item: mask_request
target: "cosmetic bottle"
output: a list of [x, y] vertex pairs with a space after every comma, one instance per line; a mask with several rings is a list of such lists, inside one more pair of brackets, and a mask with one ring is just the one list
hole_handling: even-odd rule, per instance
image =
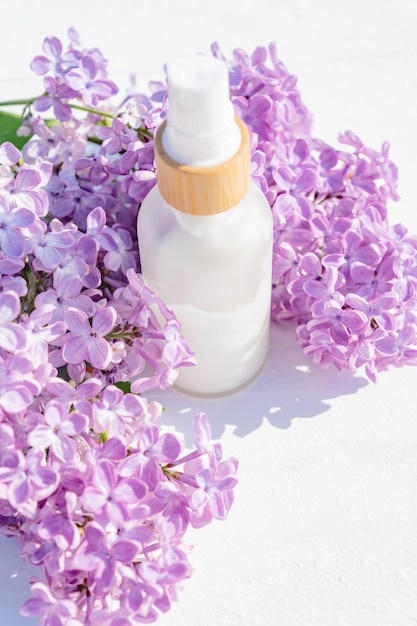
[[157, 184], [146, 197], [139, 210], [138, 223], [138, 237], [143, 277], [148, 285], [175, 313], [182, 327], [182, 334], [195, 354], [197, 366], [181, 368], [175, 387], [188, 394], [204, 396], [221, 396], [237, 391], [252, 381], [261, 370], [267, 355], [270, 318], [273, 228], [271, 210], [263, 194], [250, 180], [250, 138], [246, 125], [235, 116], [230, 98], [228, 73], [225, 64], [211, 56], [195, 55], [175, 59], [167, 65], [168, 96], [169, 102], [167, 118], [158, 130], [155, 139], [155, 157], [157, 172]]

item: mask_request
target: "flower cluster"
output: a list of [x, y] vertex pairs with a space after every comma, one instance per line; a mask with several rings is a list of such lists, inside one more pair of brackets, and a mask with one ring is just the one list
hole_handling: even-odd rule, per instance
[[[45, 94], [34, 100], [20, 132], [33, 135], [21, 152], [7, 140], [0, 147], [0, 533], [17, 536], [22, 556], [39, 567], [43, 575], [32, 583], [33, 597], [22, 606], [23, 615], [40, 617], [42, 626], [125, 626], [156, 621], [160, 611], [166, 612], [190, 570], [186, 533], [190, 525], [199, 528], [215, 519], [225, 519], [233, 501], [237, 464], [234, 458], [223, 460], [220, 444], [210, 443], [210, 426], [204, 413], [195, 417], [195, 450], [186, 452], [175, 435], [160, 428], [161, 404], [147, 400], [142, 393], [153, 388], [164, 389], [174, 383], [180, 367], [194, 366], [195, 360], [173, 312], [145, 286], [138, 271], [139, 263], [134, 227], [139, 199], [155, 178], [151, 153], [147, 128], [134, 125], [133, 112], [142, 125], [146, 105], [124, 107], [129, 124], [116, 114], [91, 112], [92, 108], [116, 94], [116, 85], [107, 79], [105, 62], [98, 50], [83, 50], [73, 31], [67, 52], [55, 37], [44, 41], [44, 55], [35, 58], [31, 67], [44, 76]], [[32, 114], [52, 109], [58, 121], [50, 127], [44, 118]]]
[[[342, 148], [335, 148], [311, 135], [311, 116], [303, 104], [296, 86], [296, 78], [289, 74], [277, 55], [275, 46], [271, 45], [269, 51], [260, 47], [250, 56], [237, 49], [229, 62], [232, 98], [236, 111], [250, 127], [252, 138], [252, 175], [269, 200], [274, 215], [274, 251], [272, 297], [272, 317], [276, 322], [293, 321], [297, 324], [297, 335], [306, 355], [322, 366], [333, 365], [340, 369], [355, 370], [363, 366], [368, 377], [375, 382], [377, 373], [392, 366], [417, 365], [417, 240], [409, 235], [402, 224], [391, 226], [388, 219], [388, 201], [397, 199], [397, 171], [389, 156], [389, 144], [384, 142], [380, 152], [366, 147], [352, 131], [339, 135]], [[218, 46], [214, 44], [213, 53], [226, 62]]]

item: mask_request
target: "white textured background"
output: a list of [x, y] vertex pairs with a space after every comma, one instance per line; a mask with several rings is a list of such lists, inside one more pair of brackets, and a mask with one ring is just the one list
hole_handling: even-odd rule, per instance
[[[318, 370], [305, 361], [291, 332], [275, 327], [272, 332], [270, 358], [262, 377], [246, 392], [221, 401], [196, 401], [170, 391], [160, 397], [167, 408], [163, 419], [190, 442], [192, 411], [205, 409], [211, 420], [215, 437], [221, 438], [225, 454], [240, 458], [240, 482], [235, 503], [227, 523], [216, 523], [189, 537], [197, 544], [191, 557], [196, 570], [171, 612], [159, 620], [161, 626], [409, 626], [417, 623], [417, 370], [408, 368], [384, 373], [374, 386], [363, 377]], [[68, 26], [76, 26], [85, 45], [99, 47], [110, 61], [110, 78], [127, 85], [129, 73], [137, 73], [142, 84], [149, 78], [159, 76], [164, 62], [181, 53], [206, 52], [215, 39], [228, 55], [235, 46], [249, 51], [276, 40], [281, 58], [298, 79], [304, 100], [314, 115], [316, 136], [335, 144], [338, 132], [351, 128], [370, 146], [379, 147], [386, 138], [392, 143], [392, 156], [399, 168], [401, 201], [391, 207], [391, 222], [403, 221], [413, 234], [417, 234], [417, 202], [415, 198], [417, 159], [417, 2], [413, 0], [350, 0], [342, 3], [331, 0], [167, 0], [72, 1], [65, 3], [49, 0], [0, 1], [0, 100], [35, 95], [42, 89], [39, 79], [30, 75], [29, 64], [47, 34], [64, 37]], [[0, 626], [36, 625], [37, 621], [18, 617], [18, 607], [26, 595], [30, 569], [19, 561], [13, 541], [0, 540]]]

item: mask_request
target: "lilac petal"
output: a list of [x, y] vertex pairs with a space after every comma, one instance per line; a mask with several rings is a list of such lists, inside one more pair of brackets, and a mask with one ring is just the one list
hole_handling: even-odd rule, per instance
[[58, 436], [53, 440], [52, 446], [55, 454], [62, 462], [67, 463], [74, 459], [77, 449], [75, 442], [64, 435]]
[[64, 79], [67, 85], [68, 85], [73, 89], [78, 92], [82, 90], [84, 87], [84, 81], [79, 72], [75, 70], [72, 70], [65, 74], [65, 75]]
[[79, 295], [82, 288], [81, 282], [78, 277], [66, 276], [64, 281], [59, 284], [59, 297], [63, 299], [69, 299], [74, 298]]
[[53, 102], [53, 107], [54, 113], [57, 119], [61, 121], [67, 121], [71, 120], [72, 116], [72, 110], [70, 106], [62, 101], [55, 98]]
[[0, 296], [0, 325], [10, 322], [18, 316], [20, 312], [20, 300], [16, 293], [12, 291], [3, 292]]
[[250, 112], [253, 117], [261, 117], [265, 116], [272, 106], [271, 98], [265, 95], [256, 95], [251, 98], [250, 103]]
[[37, 490], [39, 493], [42, 492], [42, 498], [50, 494], [55, 488], [57, 484], [58, 478], [55, 472], [47, 467], [38, 467], [36, 473], [31, 475], [31, 481], [37, 486]]
[[39, 598], [30, 598], [26, 600], [20, 609], [20, 613], [24, 616], [29, 617], [35, 617], [39, 615], [47, 613], [48, 608], [51, 604]]
[[120, 502], [129, 503], [137, 503], [144, 498], [147, 492], [146, 486], [144, 482], [138, 479], [122, 479], [115, 489], [115, 494]]
[[115, 573], [116, 565], [114, 560], [108, 558], [102, 561], [102, 567], [100, 571], [100, 577], [96, 580], [95, 584], [96, 586], [95, 591], [102, 595], [110, 590], [114, 587], [115, 583]]
[[402, 345], [406, 345], [410, 346], [416, 343], [416, 326], [412, 324], [406, 324], [399, 332], [399, 341]]
[[23, 234], [15, 229], [14, 228], [8, 237], [5, 231], [0, 231], [0, 239], [1, 247], [4, 253], [9, 256], [14, 257], [21, 257], [25, 250], [26, 244], [26, 240]]
[[116, 437], [112, 437], [104, 444], [103, 449], [103, 453], [105, 453], [106, 458], [119, 461], [126, 457], [126, 446]]
[[308, 192], [317, 187], [318, 179], [316, 171], [309, 168], [305, 168], [296, 179], [295, 183], [295, 187], [296, 191], [304, 193]]
[[75, 436], [83, 431], [86, 427], [88, 423], [88, 419], [85, 415], [77, 413], [71, 413], [68, 418], [63, 423], [61, 429], [62, 433], [68, 436]]
[[381, 353], [387, 356], [394, 356], [397, 352], [397, 339], [395, 335], [390, 334], [375, 342], [375, 348]]
[[346, 295], [345, 299], [345, 303], [352, 308], [366, 313], [369, 311], [369, 305], [367, 301], [363, 298], [353, 293], [351, 293]]
[[16, 177], [16, 187], [18, 191], [26, 191], [35, 189], [41, 181], [41, 177], [39, 173], [35, 170], [31, 168], [27, 168], [20, 170]]
[[126, 564], [132, 562], [135, 557], [137, 553], [138, 549], [137, 545], [130, 541], [124, 540], [119, 540], [112, 548], [112, 555], [116, 560]]
[[87, 315], [83, 312], [71, 307], [63, 314], [63, 320], [66, 324], [69, 330], [77, 335], [89, 337], [91, 336], [91, 327], [89, 323]]
[[153, 447], [153, 451], [160, 462], [172, 462], [177, 459], [179, 454], [181, 450], [181, 446], [177, 438], [172, 433], [166, 433], [160, 437], [158, 441]]
[[92, 327], [94, 332], [101, 336], [104, 336], [111, 332], [116, 322], [117, 316], [116, 310], [111, 307], [106, 307], [104, 308], [100, 308], [94, 316], [92, 323]]
[[85, 77], [90, 81], [94, 79], [97, 74], [98, 67], [94, 59], [90, 56], [86, 56], [81, 59], [80, 66]]
[[62, 254], [55, 248], [47, 246], [43, 247], [38, 247], [35, 251], [35, 255], [42, 263], [45, 268], [49, 268], [54, 269], [60, 262], [62, 258]]
[[197, 435], [195, 443], [197, 448], [201, 450], [202, 446], [205, 450], [205, 446], [209, 443], [212, 435], [210, 423], [205, 413], [198, 413], [194, 419], [194, 429]]
[[105, 98], [110, 96], [117, 92], [117, 89], [112, 81], [108, 80], [95, 80], [94, 83], [94, 93], [100, 96]]
[[227, 476], [226, 478], [220, 480], [217, 485], [217, 489], [221, 491], [226, 491], [234, 489], [238, 483], [237, 479], [231, 476]]
[[[27, 338], [26, 333], [24, 328], [15, 323], [9, 323], [0, 327], [0, 347], [7, 351], [11, 353], [15, 352], [16, 350], [20, 350], [24, 349], [26, 344]], [[9, 392], [12, 386], [13, 385], [9, 385]]]
[[343, 322], [350, 331], [358, 333], [364, 329], [368, 321], [368, 316], [364, 313], [360, 311], [348, 310], [343, 310], [342, 316]]
[[39, 112], [45, 112], [49, 109], [50, 109], [53, 104], [53, 98], [49, 96], [39, 96], [35, 101], [33, 105], [34, 109]]
[[[19, 208], [11, 214], [12, 219], [10, 222], [11, 225], [16, 226], [23, 228], [29, 227], [35, 220], [35, 214], [31, 210], [24, 208]], [[25, 202], [25, 196], [28, 195], [19, 191], [19, 201]], [[32, 204], [32, 194], [30, 197], [29, 203]]]
[[51, 69], [52, 65], [51, 60], [43, 55], [37, 55], [32, 61], [30, 66], [33, 72], [38, 75], [43, 75], [47, 73]]
[[82, 397], [83, 398], [92, 398], [98, 394], [103, 387], [103, 383], [97, 378], [89, 378], [78, 387], [78, 398]]
[[46, 449], [51, 443], [53, 439], [53, 433], [50, 427], [43, 425], [39, 425], [31, 431], [28, 436], [28, 442], [32, 447], [42, 449]]
[[114, 489], [117, 483], [117, 477], [114, 465], [110, 462], [106, 460], [102, 460], [97, 464], [94, 475], [94, 482], [97, 487], [104, 493], [109, 493], [113, 489]]
[[18, 509], [20, 505], [24, 504], [32, 495], [29, 487], [29, 483], [25, 474], [23, 473], [16, 478], [9, 486], [8, 493], [8, 497], [12, 506]]
[[108, 343], [104, 338], [100, 337], [94, 337], [88, 344], [86, 353], [87, 359], [93, 367], [100, 369], [105, 369], [110, 364], [112, 357], [112, 351]]
[[327, 297], [328, 293], [326, 286], [322, 281], [312, 280], [307, 280], [303, 286], [305, 293], [306, 293], [314, 298], [319, 299], [324, 299]]
[[343, 345], [347, 345], [349, 342], [351, 336], [346, 327], [342, 322], [336, 321], [331, 327], [330, 332], [331, 336], [336, 343]]
[[93, 487], [91, 486], [84, 489], [83, 499], [84, 505], [87, 510], [91, 511], [100, 512], [103, 508], [107, 501], [107, 495], [99, 492]]
[[302, 259], [301, 264], [301, 269], [309, 275], [312, 276], [320, 276], [322, 272], [322, 265], [320, 260], [315, 253], [306, 253]]
[[0, 144], [0, 163], [6, 165], [14, 165], [18, 162], [21, 157], [20, 152], [11, 142], [7, 141]]
[[375, 277], [374, 272], [371, 267], [360, 262], [353, 262], [350, 267], [350, 276], [353, 281], [357, 283], [364, 284], [372, 283]]
[[108, 552], [105, 533], [100, 528], [94, 525], [94, 522], [86, 525], [85, 532], [85, 537], [88, 543], [89, 548], [94, 548], [99, 554]]
[[94, 208], [89, 214], [87, 218], [87, 227], [89, 235], [94, 235], [102, 231], [102, 230], [106, 224], [106, 214], [103, 208], [99, 207]]
[[33, 401], [33, 396], [25, 385], [17, 385], [6, 389], [8, 390], [3, 389], [0, 398], [0, 406], [9, 413], [15, 414], [26, 409]]
[[62, 349], [62, 356], [65, 361], [69, 363], [77, 364], [85, 360], [87, 354], [88, 344], [88, 338], [84, 337], [74, 336], [68, 339], [64, 345]]
[[46, 37], [43, 43], [42, 48], [44, 52], [49, 58], [54, 59], [60, 59], [62, 52], [62, 46], [61, 42], [58, 38], [54, 36], [49, 36], [51, 37]]

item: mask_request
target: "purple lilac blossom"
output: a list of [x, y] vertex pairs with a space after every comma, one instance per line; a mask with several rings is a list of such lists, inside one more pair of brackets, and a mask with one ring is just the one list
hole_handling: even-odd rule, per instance
[[[115, 89], [106, 76], [105, 62], [99, 50], [81, 50], [74, 31], [67, 52], [56, 37], [45, 40], [44, 55], [34, 59], [33, 70], [44, 77], [47, 92], [32, 108], [41, 112], [52, 106], [59, 122], [50, 128], [38, 117], [26, 120], [25, 135], [34, 132], [21, 154], [8, 142], [0, 147], [0, 532], [18, 536], [24, 557], [42, 570], [48, 582], [32, 582], [33, 598], [24, 603], [22, 614], [39, 618], [43, 626], [83, 626], [92, 623], [132, 624], [153, 622], [178, 597], [177, 589], [192, 572], [184, 539], [194, 516], [191, 500], [193, 488], [182, 480], [181, 443], [173, 434], [159, 431], [163, 407], [136, 393], [135, 389], [167, 386], [174, 381], [180, 366], [195, 363], [173, 312], [145, 286], [137, 270], [139, 264], [135, 227], [138, 200], [155, 181], [151, 138], [116, 117], [109, 132], [100, 131], [100, 116], [72, 117], [71, 100], [92, 104], [113, 95]], [[207, 443], [198, 450], [182, 453], [182, 458], [200, 458], [215, 471], [222, 458], [220, 448]], [[102, 142], [101, 153], [89, 151], [88, 138], [98, 136]], [[144, 99], [137, 110], [142, 124], [148, 109]], [[80, 92], [68, 86], [79, 81]], [[120, 607], [109, 615], [109, 604]], [[126, 191], [134, 183], [131, 197]], [[141, 182], [142, 168], [147, 182]]]

